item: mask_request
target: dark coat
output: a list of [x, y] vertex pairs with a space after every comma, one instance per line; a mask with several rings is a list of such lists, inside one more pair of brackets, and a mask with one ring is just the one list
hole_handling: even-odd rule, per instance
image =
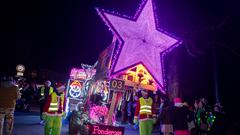
[[173, 116], [172, 111], [173, 108], [171, 107], [164, 107], [161, 113], [160, 114], [159, 118], [160, 122], [160, 124], [172, 124], [172, 114]]
[[184, 106], [180, 107], [175, 107], [174, 105], [173, 110], [173, 115], [172, 113], [173, 117], [172, 115], [173, 121], [172, 119], [173, 125], [173, 127], [174, 131], [179, 130], [188, 130], [188, 125], [190, 112], [188, 108]]

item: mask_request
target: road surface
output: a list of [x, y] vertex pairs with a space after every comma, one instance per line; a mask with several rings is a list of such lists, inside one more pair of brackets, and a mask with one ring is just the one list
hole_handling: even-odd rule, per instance
[[[43, 135], [44, 133], [44, 126], [40, 125], [39, 122], [40, 119], [39, 118], [38, 112], [25, 113], [23, 112], [15, 112], [15, 116], [14, 127], [13, 135]], [[125, 125], [125, 135], [139, 135], [138, 131], [127, 125]], [[65, 122], [62, 127], [61, 134], [62, 135], [68, 135], [68, 124], [69, 123]], [[154, 131], [153, 135], [159, 135], [159, 131]]]

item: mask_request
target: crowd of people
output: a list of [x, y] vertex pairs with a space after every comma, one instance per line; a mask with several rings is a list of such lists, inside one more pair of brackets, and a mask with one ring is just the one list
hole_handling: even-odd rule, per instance
[[[195, 100], [195, 103], [191, 105], [184, 101], [180, 98], [175, 98], [172, 102], [164, 95], [157, 93], [154, 94], [149, 91], [147, 95], [143, 92], [138, 92], [135, 96], [126, 100], [121, 104], [121, 108], [118, 110], [121, 112], [118, 116], [123, 123], [127, 122], [136, 129], [139, 129], [140, 135], [149, 135], [152, 130], [146, 133], [147, 129], [152, 129], [149, 127], [144, 127], [142, 123], [150, 118], [153, 123], [153, 129], [160, 129], [160, 134], [165, 135], [169, 135], [173, 134], [180, 135], [218, 135], [225, 134], [226, 125], [225, 124], [225, 114], [222, 107], [220, 103], [217, 103], [211, 106], [205, 98], [200, 98]], [[148, 110], [146, 109], [141, 111], [147, 111], [152, 113], [146, 117], [147, 112], [142, 114], [140, 110], [144, 108], [142, 107], [139, 108], [139, 104], [144, 101], [148, 102], [150, 96], [152, 104], [148, 107], [153, 109]], [[142, 105], [142, 106], [146, 107], [146, 104]], [[141, 101], [143, 97], [145, 100]], [[144, 124], [147, 125], [152, 125], [150, 124]]]
[[20, 78], [16, 80], [16, 84], [19, 88], [19, 90], [21, 94], [21, 98], [17, 100], [16, 109], [18, 111], [22, 111], [29, 112], [31, 111], [31, 107], [34, 106], [38, 105], [39, 93], [39, 91], [35, 82], [30, 82], [24, 78]]

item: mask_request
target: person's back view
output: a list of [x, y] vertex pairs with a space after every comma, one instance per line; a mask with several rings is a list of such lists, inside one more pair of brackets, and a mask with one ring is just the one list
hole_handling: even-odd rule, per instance
[[173, 134], [173, 130], [172, 119], [172, 114], [173, 108], [169, 106], [167, 106], [163, 108], [160, 115], [159, 120], [160, 120], [161, 134], [164, 135], [169, 135]]
[[16, 102], [16, 101], [20, 96], [20, 94], [17, 86], [13, 84], [13, 80], [10, 76], [9, 78], [2, 78], [0, 86], [0, 135], [3, 135], [4, 120], [6, 116], [6, 134], [8, 135], [12, 134], [14, 119], [14, 113]]
[[176, 98], [174, 99], [173, 116], [173, 121], [172, 119], [173, 124], [174, 134], [177, 135], [190, 135], [190, 133], [188, 129], [188, 121], [189, 113], [190, 113], [188, 109], [182, 102], [181, 98]]

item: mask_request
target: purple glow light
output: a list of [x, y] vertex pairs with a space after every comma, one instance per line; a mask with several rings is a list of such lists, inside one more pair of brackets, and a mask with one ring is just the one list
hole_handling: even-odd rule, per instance
[[85, 69], [72, 68], [70, 74], [70, 78], [73, 79], [86, 79], [86, 74], [84, 70]]
[[165, 83], [164, 79], [163, 62], [163, 55], [173, 48], [177, 46], [180, 42], [165, 32], [159, 29], [156, 24], [157, 20], [155, 16], [152, 0], [147, 0], [142, 3], [137, 13], [133, 18], [127, 17], [123, 15], [122, 16], [107, 12], [106, 11], [97, 9], [99, 14], [109, 27], [112, 32], [116, 35], [120, 43], [120, 48], [115, 52], [119, 52], [113, 57], [117, 56], [113, 66], [112, 75], [122, 71], [134, 66], [140, 63], [142, 63], [153, 77], [161, 88], [164, 89]]

